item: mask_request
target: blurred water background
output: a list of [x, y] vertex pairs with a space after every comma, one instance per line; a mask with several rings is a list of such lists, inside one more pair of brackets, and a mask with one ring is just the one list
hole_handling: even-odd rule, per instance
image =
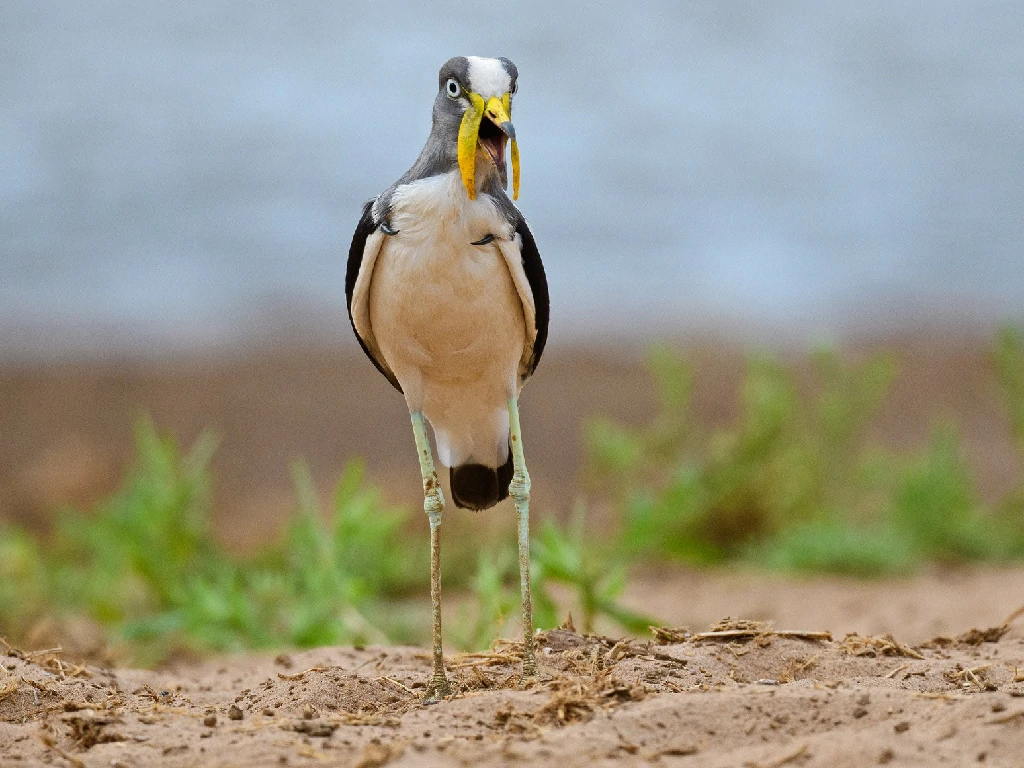
[[426, 137], [439, 64], [454, 54], [507, 55], [522, 72], [514, 116], [524, 157], [521, 205], [537, 234], [551, 281], [554, 340], [630, 339], [724, 329], [770, 340], [933, 325], [985, 330], [1024, 307], [1024, 6], [1013, 2], [757, 2], [423, 3], [262, 3], [20, 2], [0, 4], [0, 357], [9, 359], [65, 352], [134, 354], [229, 345], [289, 333], [350, 341], [343, 296], [346, 252], [361, 202], [382, 190], [412, 163]]

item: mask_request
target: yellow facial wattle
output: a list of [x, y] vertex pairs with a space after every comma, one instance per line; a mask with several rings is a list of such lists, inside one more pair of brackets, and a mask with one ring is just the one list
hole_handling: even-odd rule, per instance
[[[518, 199], [520, 184], [520, 171], [519, 152], [516, 138], [512, 137], [511, 142], [510, 158], [513, 172], [513, 200]], [[509, 119], [511, 119], [511, 93], [506, 93], [502, 98], [502, 104]]]
[[499, 128], [511, 137], [511, 161], [513, 173], [513, 200], [518, 198], [520, 179], [519, 150], [510, 118], [511, 104], [510, 94], [507, 93], [500, 98], [492, 97], [486, 101], [479, 94], [467, 91], [465, 94], [470, 103], [463, 116], [460, 126], [458, 138], [458, 160], [461, 174], [469, 199], [475, 199], [475, 162], [481, 122], [485, 115]]
[[461, 122], [458, 139], [458, 160], [463, 181], [470, 199], [475, 199], [475, 160], [479, 129], [484, 113], [484, 100], [480, 95], [467, 91], [466, 96], [470, 101], [470, 105], [465, 112]]

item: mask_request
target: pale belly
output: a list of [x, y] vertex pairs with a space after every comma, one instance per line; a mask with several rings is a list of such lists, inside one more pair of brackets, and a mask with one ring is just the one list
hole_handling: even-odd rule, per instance
[[472, 233], [460, 231], [450, 238], [408, 227], [386, 240], [375, 264], [369, 295], [370, 320], [379, 349], [402, 386], [410, 409], [422, 410], [434, 429], [441, 461], [450, 467], [470, 460], [497, 467], [507, 457], [508, 398], [517, 392], [519, 366], [527, 336], [522, 304], [503, 258], [495, 245], [471, 246]]

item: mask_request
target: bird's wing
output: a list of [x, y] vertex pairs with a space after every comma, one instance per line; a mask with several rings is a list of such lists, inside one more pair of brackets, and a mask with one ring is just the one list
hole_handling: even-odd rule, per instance
[[520, 378], [524, 381], [534, 372], [543, 352], [547, 337], [549, 313], [549, 293], [544, 270], [535, 240], [524, 217], [518, 215], [514, 237], [511, 241], [502, 240], [496, 241], [507, 264], [524, 309], [527, 331], [527, 342], [520, 365]]
[[375, 262], [382, 246], [385, 235], [374, 220], [372, 211], [374, 200], [365, 204], [350, 247], [346, 276], [346, 294], [349, 316], [356, 336], [363, 350], [377, 368], [400, 393], [402, 389], [397, 378], [384, 359], [377, 344], [371, 328], [369, 302], [370, 284]]

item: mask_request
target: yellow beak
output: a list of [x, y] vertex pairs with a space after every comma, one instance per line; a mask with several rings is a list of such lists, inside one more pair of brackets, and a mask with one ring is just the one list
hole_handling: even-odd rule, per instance
[[[510, 94], [506, 93], [500, 98], [492, 97], [485, 102], [481, 95], [466, 91], [471, 104], [464, 114], [460, 127], [458, 139], [458, 160], [463, 181], [470, 199], [475, 199], [475, 169], [477, 149], [481, 122], [485, 116], [511, 140], [511, 158], [513, 174], [513, 200], [518, 198], [520, 179], [519, 155], [515, 132], [510, 116], [511, 106]], [[503, 168], [503, 157], [501, 161]]]

